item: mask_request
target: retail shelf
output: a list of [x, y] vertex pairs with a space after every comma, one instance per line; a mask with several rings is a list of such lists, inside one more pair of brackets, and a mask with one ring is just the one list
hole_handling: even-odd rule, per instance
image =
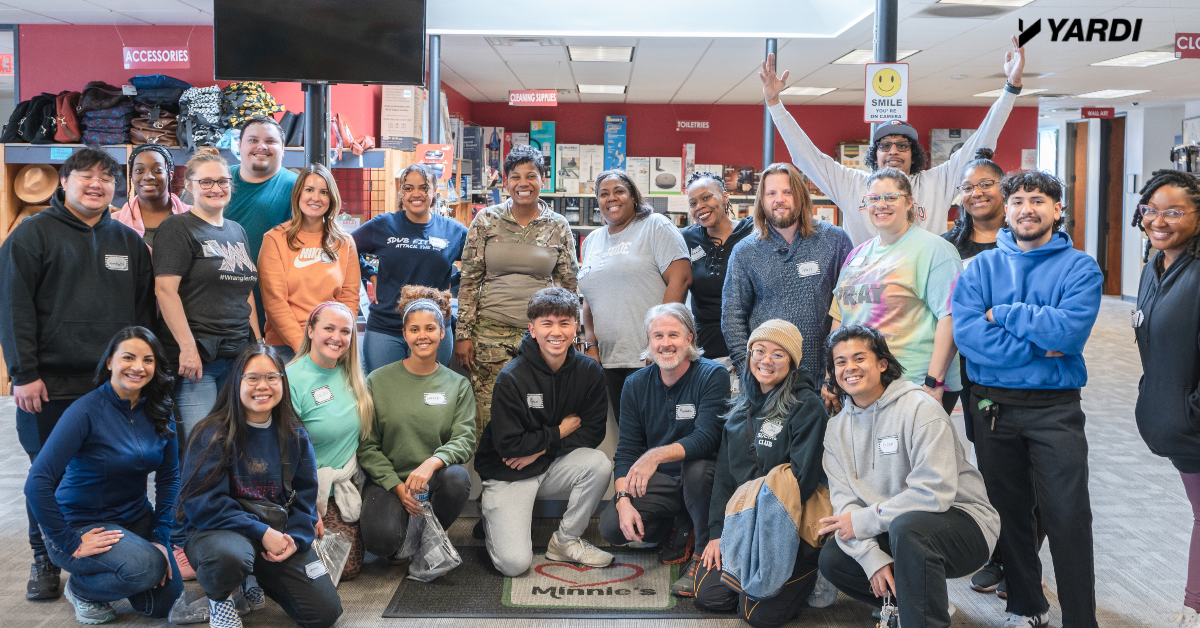
[[[4, 163], [17, 164], [62, 164], [76, 149], [83, 148], [84, 144], [5, 144]], [[366, 152], [359, 157], [345, 150], [342, 160], [332, 162], [332, 168], [385, 168], [385, 149], [374, 149]], [[302, 147], [285, 148], [283, 166], [290, 168], [302, 168], [307, 165]], [[120, 144], [101, 147], [121, 163], [126, 163], [128, 152], [133, 145]], [[173, 160], [180, 165], [186, 162], [192, 153], [179, 148], [170, 148]], [[240, 163], [231, 151], [224, 149], [220, 151], [223, 157], [232, 164]]]
[[[82, 148], [83, 144], [5, 144], [4, 163], [19, 164], [62, 164], [75, 149]], [[127, 145], [104, 146], [104, 150], [121, 163], [125, 163], [127, 156]]]

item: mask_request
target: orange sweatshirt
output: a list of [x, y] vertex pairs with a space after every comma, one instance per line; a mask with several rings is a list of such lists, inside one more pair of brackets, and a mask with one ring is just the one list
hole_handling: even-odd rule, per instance
[[355, 242], [349, 237], [337, 250], [337, 260], [329, 260], [320, 246], [321, 234], [300, 232], [298, 239], [300, 250], [293, 250], [288, 246], [284, 223], [272, 229], [265, 234], [259, 256], [259, 280], [266, 317], [265, 341], [271, 345], [287, 345], [298, 351], [304, 335], [304, 329], [309, 313], [319, 304], [326, 301], [340, 301], [357, 314], [359, 301], [360, 270]]

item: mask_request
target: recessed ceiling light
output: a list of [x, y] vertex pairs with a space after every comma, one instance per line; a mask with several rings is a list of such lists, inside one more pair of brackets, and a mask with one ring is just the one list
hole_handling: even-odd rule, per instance
[[968, 78], [968, 75], [962, 74], [955, 74], [950, 76], [951, 79], [956, 80], [960, 80]]
[[1173, 51], [1142, 51], [1091, 64], [1093, 66], [1132, 67], [1148, 67], [1174, 61], [1177, 60]]
[[634, 48], [629, 46], [567, 46], [570, 60], [580, 62], [631, 62]]
[[1113, 99], [1136, 95], [1150, 92], [1152, 90], [1128, 90], [1106, 89], [1077, 95], [1076, 98], [1109, 99]]
[[[874, 54], [873, 50], [867, 49], [857, 49], [833, 61], [832, 64], [855, 65], [860, 65], [873, 62], [874, 58]], [[921, 51], [919, 50], [897, 50], [897, 61], [902, 60]]]
[[[989, 97], [993, 98], [998, 97], [1005, 91], [1005, 88], [1001, 88], [985, 92], [974, 94], [975, 97]], [[1041, 88], [1037, 89], [1022, 89], [1022, 90], [1018, 97], [1026, 96], [1043, 93], [1049, 91], [1047, 88]]]
[[1035, 0], [938, 0], [938, 4], [974, 5], [1006, 7], [1023, 7], [1033, 2]]
[[577, 86], [580, 94], [624, 94], [626, 89], [625, 85], [594, 85], [580, 84]]
[[806, 87], [795, 86], [784, 89], [780, 95], [789, 96], [818, 96], [826, 94], [836, 90], [838, 88], [812, 87]]

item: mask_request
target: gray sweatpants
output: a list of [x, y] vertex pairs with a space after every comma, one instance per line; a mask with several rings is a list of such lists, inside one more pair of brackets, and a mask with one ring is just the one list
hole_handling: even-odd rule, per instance
[[558, 530], [564, 537], [577, 538], [585, 531], [592, 514], [608, 488], [613, 464], [603, 452], [589, 448], [580, 448], [554, 460], [543, 474], [515, 482], [483, 480], [482, 511], [485, 524], [487, 550], [494, 565], [504, 576], [518, 576], [529, 568], [533, 559], [531, 532], [534, 502], [537, 498], [558, 499], [567, 498], [568, 504]]

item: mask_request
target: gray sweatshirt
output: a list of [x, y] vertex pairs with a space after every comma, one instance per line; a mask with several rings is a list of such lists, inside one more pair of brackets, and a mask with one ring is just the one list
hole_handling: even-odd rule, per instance
[[893, 381], [877, 402], [861, 410], [847, 397], [842, 411], [829, 420], [825, 436], [823, 465], [828, 478], [833, 510], [838, 515], [850, 512], [856, 538], [849, 541], [837, 540], [842, 549], [862, 566], [868, 577], [894, 560], [878, 546], [875, 536], [887, 532], [894, 518], [907, 512], [944, 512], [953, 506], [962, 509], [975, 520], [988, 543], [989, 554], [994, 549], [1000, 529], [999, 514], [989, 503], [981, 473], [967, 461], [949, 418], [939, 404], [919, 386], [905, 379]]

